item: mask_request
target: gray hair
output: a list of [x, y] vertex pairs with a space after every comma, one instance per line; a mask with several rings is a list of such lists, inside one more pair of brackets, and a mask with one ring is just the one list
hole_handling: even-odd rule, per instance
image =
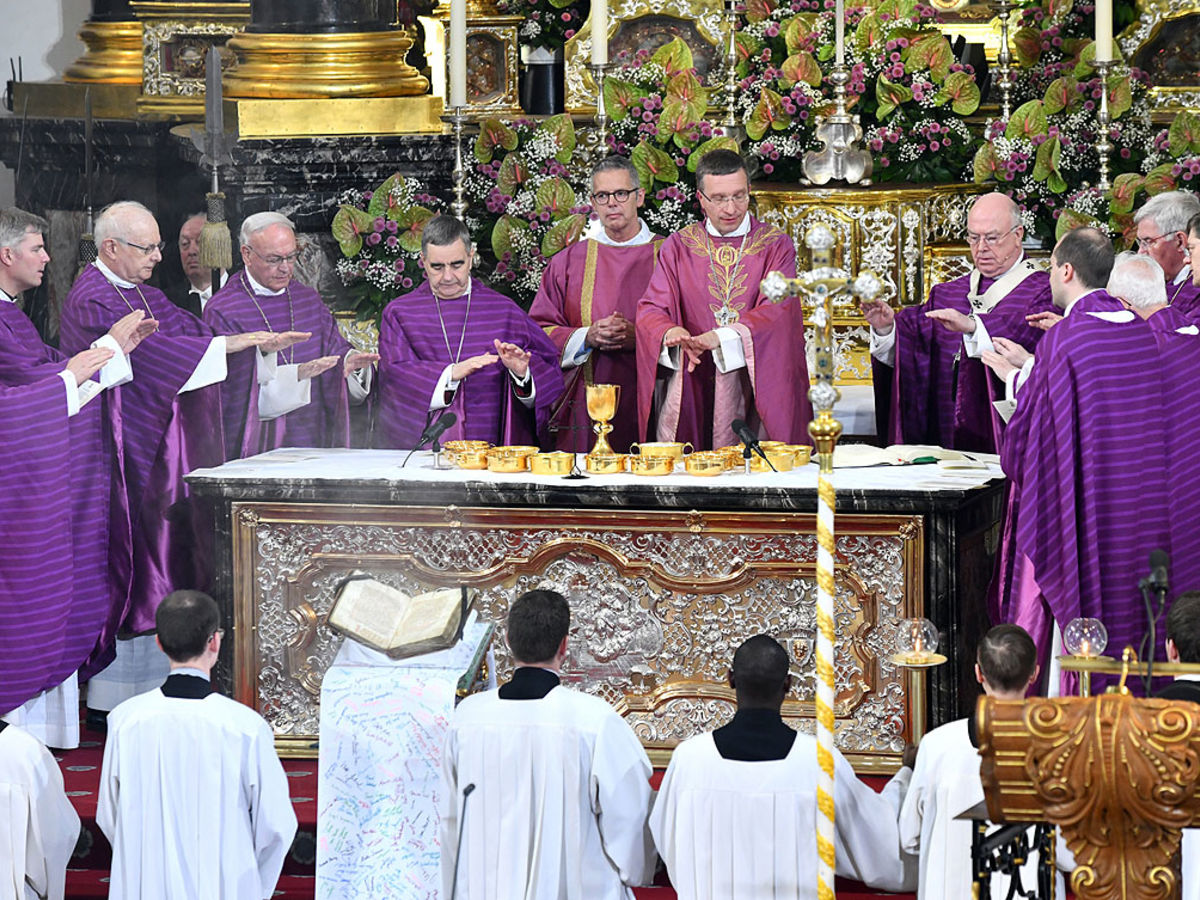
[[7, 248], [15, 248], [29, 233], [44, 234], [49, 231], [49, 224], [46, 219], [15, 207], [11, 207], [0, 210], [0, 249]]
[[144, 205], [136, 201], [117, 201], [103, 208], [95, 220], [93, 232], [94, 242], [98, 248], [105, 240], [119, 238], [123, 233], [128, 214], [132, 212], [142, 212], [154, 219], [153, 213]]
[[462, 241], [468, 252], [472, 251], [472, 244], [469, 231], [466, 225], [458, 219], [449, 215], [439, 214], [428, 220], [421, 231], [421, 253], [425, 254], [429, 246], [447, 246], [452, 244], [456, 241]]
[[590, 186], [594, 191], [594, 183], [597, 176], [605, 172], [623, 172], [629, 175], [635, 190], [641, 187], [639, 171], [629, 158], [614, 155], [605, 157], [593, 167], [589, 181]]
[[1135, 225], [1147, 219], [1156, 224], [1163, 235], [1176, 232], [1187, 232], [1190, 219], [1200, 213], [1200, 202], [1192, 192], [1179, 190], [1158, 194], [1152, 197], [1137, 211], [1134, 217]]
[[1164, 271], [1158, 262], [1151, 257], [1125, 251], [1116, 257], [1107, 285], [1108, 294], [1123, 300], [1136, 309], [1147, 310], [1166, 305], [1167, 301]]
[[252, 236], [274, 225], [281, 225], [286, 227], [295, 234], [295, 224], [286, 216], [280, 213], [271, 211], [266, 211], [253, 214], [244, 219], [239, 234], [239, 240], [242, 245], [247, 245]]

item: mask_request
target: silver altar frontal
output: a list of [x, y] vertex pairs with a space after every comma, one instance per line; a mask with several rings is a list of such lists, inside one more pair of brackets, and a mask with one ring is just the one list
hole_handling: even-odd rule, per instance
[[[563, 683], [606, 699], [626, 718], [659, 766], [680, 740], [726, 723], [735, 709], [727, 674], [735, 647], [755, 633], [771, 633], [793, 657], [793, 689], [782, 710], [789, 725], [813, 729], [817, 465], [784, 473], [646, 477], [594, 475], [584, 478], [434, 469], [432, 455], [387, 451], [290, 449], [193, 472], [188, 478], [194, 492], [212, 501], [217, 521], [216, 595], [234, 632], [217, 676], [272, 724], [282, 753], [314, 754], [322, 679], [343, 640], [324, 624], [336, 585], [350, 572], [362, 570], [408, 593], [463, 583], [476, 590], [480, 615], [497, 623], [496, 676], [504, 680], [513, 668], [502, 638], [507, 606], [520, 593], [540, 586], [558, 589], [572, 601], [572, 629]], [[930, 465], [837, 470], [836, 715], [838, 746], [861, 772], [895, 770], [906, 741], [974, 704], [974, 693], [957, 670], [986, 622], [983, 599], [998, 534], [1003, 479], [997, 467], [954, 473]], [[929, 678], [930, 723], [914, 721], [904, 673], [890, 661], [900, 619], [923, 614], [938, 623], [952, 664]]]

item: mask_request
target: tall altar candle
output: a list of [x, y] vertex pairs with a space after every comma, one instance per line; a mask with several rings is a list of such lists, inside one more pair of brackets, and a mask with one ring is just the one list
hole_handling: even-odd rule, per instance
[[835, 9], [835, 30], [836, 64], [840, 66], [844, 64], [844, 47], [845, 41], [844, 26], [845, 13], [843, 0], [836, 0]]
[[451, 0], [448, 84], [449, 82], [449, 106], [454, 107], [466, 106], [466, 19], [465, 0]]
[[607, 0], [592, 0], [591, 9], [592, 40], [591, 45], [591, 61], [593, 65], [603, 65], [608, 63], [608, 5]]
[[1112, 0], [1097, 0], [1095, 8], [1095, 39], [1096, 47], [1095, 58], [1097, 62], [1113, 61], [1113, 11]]

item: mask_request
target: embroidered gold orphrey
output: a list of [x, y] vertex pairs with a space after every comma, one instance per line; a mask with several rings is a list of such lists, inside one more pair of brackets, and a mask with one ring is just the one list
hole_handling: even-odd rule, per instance
[[747, 307], [745, 302], [732, 303], [732, 298], [746, 293], [747, 272], [743, 264], [744, 258], [758, 255], [777, 240], [782, 232], [773, 225], [754, 231], [754, 224], [740, 247], [729, 244], [718, 244], [709, 236], [702, 221], [687, 227], [679, 233], [681, 241], [695, 255], [709, 258], [708, 293], [719, 302], [708, 305], [718, 326], [729, 326], [739, 321], [741, 311]]

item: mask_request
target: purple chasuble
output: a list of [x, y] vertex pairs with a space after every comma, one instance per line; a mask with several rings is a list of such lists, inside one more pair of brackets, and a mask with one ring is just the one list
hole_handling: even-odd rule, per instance
[[[587, 327], [617, 311], [631, 322], [636, 321], [637, 301], [643, 294], [653, 272], [661, 238], [636, 246], [610, 246], [594, 240], [579, 241], [552, 257], [529, 315], [544, 329], [561, 354], [576, 328]], [[586, 386], [590, 384], [617, 384], [620, 389], [617, 412], [612, 421], [613, 428], [608, 442], [617, 452], [627, 452], [630, 444], [637, 440], [637, 371], [635, 350], [604, 351], [593, 348], [583, 365], [564, 370], [569, 392], [549, 429], [556, 434], [556, 449], [578, 452], [588, 452], [596, 440], [586, 405]]]
[[[973, 311], [969, 300], [970, 274], [932, 287], [927, 303], [899, 310], [895, 319], [895, 368], [873, 359], [878, 434], [887, 438], [888, 443], [931, 444], [956, 449], [997, 453], [1003, 423], [991, 403], [1000, 397], [994, 377], [981, 360], [967, 357], [962, 335], [925, 316], [932, 309], [954, 309], [966, 315]], [[1025, 316], [1053, 309], [1047, 273], [1035, 271], [985, 313], [976, 313], [992, 338], [1004, 337], [1033, 351], [1044, 333], [1026, 324]], [[995, 281], [981, 276], [978, 290], [982, 295]]]
[[159, 330], [142, 341], [130, 357], [135, 380], [116, 389], [123, 425], [125, 474], [133, 533], [134, 565], [130, 607], [122, 628], [135, 634], [153, 631], [155, 610], [163, 597], [175, 589], [207, 589], [211, 580], [212, 525], [202, 508], [190, 501], [189, 490], [182, 477], [193, 469], [220, 465], [224, 460], [219, 385], [213, 385], [179, 395], [178, 390], [187, 382], [204, 355], [214, 335], [198, 318], [174, 305], [161, 291], [146, 285], [125, 289], [111, 284], [95, 266], [88, 266], [75, 282], [63, 305], [60, 342], [64, 352], [74, 353], [89, 345], [132, 309], [145, 309], [159, 324]]
[[[674, 440], [691, 442], [698, 451], [735, 440], [729, 423], [741, 416], [762, 438], [807, 444], [811, 415], [802, 304], [793, 297], [774, 304], [761, 293], [760, 282], [772, 270], [794, 278], [797, 260], [791, 239], [780, 229], [753, 219], [748, 234], [744, 237], [713, 237], [699, 221], [666, 238], [659, 253], [659, 263], [638, 305], [637, 334], [639, 435], [653, 441], [658, 421], [675, 421]], [[747, 366], [722, 376], [708, 352], [694, 371], [688, 374], [682, 350], [678, 372], [658, 366], [663, 338], [669, 329], [679, 324], [695, 336], [715, 329], [726, 299], [738, 318], [731, 326], [741, 337]]]
[[[250, 348], [227, 358], [229, 374], [221, 386], [222, 407], [227, 459], [243, 458], [281, 447], [347, 447], [349, 443], [348, 397], [343, 365], [336, 365], [312, 380], [309, 405], [265, 422], [258, 417], [257, 348]], [[202, 318], [216, 334], [227, 335], [263, 330], [278, 332], [293, 330], [312, 332], [311, 338], [277, 354], [278, 365], [301, 363], [332, 354], [342, 358], [352, 349], [337, 328], [336, 321], [316, 291], [293, 279], [284, 295], [251, 295], [253, 289], [243, 271], [231, 276], [224, 287], [206, 305]]]
[[128, 603], [131, 557], [129, 518], [120, 466], [120, 431], [106, 391], [69, 418], [61, 373], [68, 358], [43, 344], [32, 323], [15, 304], [0, 300], [0, 404], [2, 408], [0, 491], [0, 715], [61, 682], [79, 668], [85, 678], [111, 661], [117, 627]]
[[[1109, 632], [1107, 655], [1119, 658], [1127, 643], [1138, 648], [1148, 624], [1137, 581], [1147, 573], [1150, 551], [1160, 547], [1171, 555], [1171, 595], [1200, 587], [1200, 492], [1188, 459], [1200, 437], [1200, 401], [1185, 386], [1200, 361], [1200, 341], [1162, 340], [1140, 316], [1120, 323], [1102, 320], [1092, 313], [1123, 310], [1119, 302], [1099, 290], [1079, 299], [1065, 320], [1052, 327], [1039, 347], [1032, 373], [1018, 395], [1018, 407], [1009, 424], [1002, 454], [1003, 468], [1012, 480], [1012, 499], [1001, 571], [1000, 617], [1030, 626], [1042, 658], [1048, 658], [1051, 618], [1063, 627], [1076, 616], [1099, 617]], [[1162, 623], [1154, 653], [1162, 658]], [[1104, 679], [1092, 678], [1096, 690]]]
[[1200, 319], [1200, 288], [1193, 282], [1193, 278], [1189, 275], [1180, 285], [1167, 284], [1166, 288], [1168, 300], [1171, 308], [1176, 310], [1192, 320]]
[[448, 408], [458, 420], [441, 438], [484, 440], [499, 444], [535, 444], [547, 425], [550, 410], [564, 389], [557, 348], [517, 304], [472, 278], [470, 295], [437, 302], [427, 282], [389, 303], [383, 313], [380, 331], [379, 394], [374, 446], [405, 449], [413, 447], [430, 417], [429, 406], [434, 389], [447, 365], [485, 353], [495, 353], [494, 338], [517, 345], [531, 354], [530, 366], [535, 388], [534, 409], [527, 409], [516, 397], [509, 372], [498, 362], [468, 376], [459, 385]]

